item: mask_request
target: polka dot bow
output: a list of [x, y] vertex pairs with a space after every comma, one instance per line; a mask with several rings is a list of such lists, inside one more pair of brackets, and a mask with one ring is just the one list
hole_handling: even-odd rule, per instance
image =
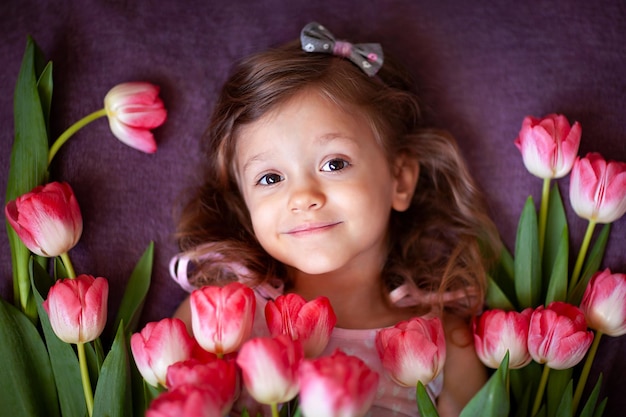
[[316, 22], [310, 22], [302, 29], [300, 38], [301, 40], [302, 49], [307, 52], [327, 53], [347, 58], [365, 72], [369, 76], [374, 76], [382, 66], [383, 62], [383, 53], [381, 45], [376, 43], [371, 43], [353, 44], [344, 41], [336, 40], [332, 33], [328, 31], [325, 27]]

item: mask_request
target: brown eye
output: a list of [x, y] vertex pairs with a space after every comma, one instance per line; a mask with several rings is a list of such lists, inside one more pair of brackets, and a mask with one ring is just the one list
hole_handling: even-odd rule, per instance
[[278, 174], [272, 173], [268, 174], [266, 174], [261, 177], [257, 183], [259, 185], [272, 185], [277, 183], [283, 180], [283, 177]]
[[342, 169], [346, 168], [349, 164], [346, 160], [338, 158], [335, 158], [330, 160], [324, 164], [324, 165], [321, 169], [321, 171], [329, 172], [342, 170]]

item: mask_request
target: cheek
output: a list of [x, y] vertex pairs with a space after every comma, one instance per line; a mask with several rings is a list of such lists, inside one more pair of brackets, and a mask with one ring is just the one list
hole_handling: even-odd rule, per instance
[[276, 220], [277, 212], [276, 208], [271, 205], [273, 204], [254, 202], [252, 203], [247, 203], [247, 207], [250, 214], [250, 217], [254, 233], [261, 243], [263, 243], [263, 237], [267, 236], [268, 232], [273, 226]]
[[335, 201], [338, 201], [341, 206], [345, 210], [352, 213], [353, 219], [361, 219], [362, 222], [369, 227], [374, 226], [370, 223], [386, 222], [391, 211], [392, 207], [392, 193], [389, 184], [386, 184], [366, 182], [346, 187], [335, 194]]

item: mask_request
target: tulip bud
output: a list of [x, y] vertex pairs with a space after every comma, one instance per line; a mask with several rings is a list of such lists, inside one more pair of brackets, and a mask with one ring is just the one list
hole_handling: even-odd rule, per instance
[[192, 292], [190, 299], [192, 327], [195, 338], [203, 349], [218, 355], [222, 355], [237, 351], [241, 345], [251, 335], [256, 305], [255, 293], [248, 287], [235, 281], [223, 287], [207, 286]]
[[332, 331], [336, 323], [336, 317], [328, 299], [324, 297], [319, 297], [309, 302], [299, 295], [292, 293], [278, 296], [274, 301], [270, 300], [266, 305], [265, 310], [266, 321], [271, 335], [276, 336], [280, 334], [286, 334], [294, 340], [299, 340], [303, 345], [305, 357], [310, 358], [319, 356], [327, 345]]
[[169, 391], [185, 385], [197, 385], [209, 387], [215, 391], [214, 398], [222, 411], [223, 415], [227, 415], [239, 393], [239, 382], [238, 371], [234, 359], [220, 359], [216, 358], [207, 362], [201, 362], [195, 359], [188, 360], [175, 363], [167, 368], [166, 385]]
[[299, 365], [303, 357], [303, 351], [300, 342], [294, 341], [284, 334], [271, 338], [255, 338], [248, 341], [244, 344], [239, 352], [236, 360], [242, 371], [244, 384], [249, 393], [258, 403], [271, 405], [287, 402], [294, 398], [299, 391], [298, 374]]
[[589, 153], [583, 158], [577, 158], [572, 171], [570, 183], [570, 200], [572, 207], [578, 216], [599, 223], [610, 223], [620, 218], [626, 211], [626, 163], [613, 161], [607, 162], [599, 153]]
[[76, 344], [89, 342], [98, 338], [104, 329], [107, 317], [108, 281], [101, 277], [95, 278], [89, 275], [80, 275], [76, 278], [58, 280], [49, 291], [47, 298], [43, 303], [43, 307], [49, 315], [50, 323], [53, 331], [63, 342]]
[[165, 386], [168, 367], [176, 362], [188, 360], [192, 357], [196, 343], [194, 339], [189, 335], [182, 320], [174, 318], [165, 318], [159, 321], [147, 323], [140, 333], [133, 334], [130, 341], [131, 349], [138, 369], [145, 381], [155, 387], [160, 384]]
[[114, 87], [105, 95], [104, 103], [111, 131], [119, 140], [128, 145], [143, 152], [152, 153], [156, 151], [157, 146], [153, 135], [150, 130], [163, 124], [167, 116], [163, 103], [159, 96], [159, 87], [146, 82], [127, 82]]
[[579, 123], [575, 122], [572, 127], [563, 115], [551, 114], [539, 119], [528, 115], [524, 120], [521, 129], [515, 143], [522, 155], [524, 164], [529, 172], [537, 177], [545, 179], [552, 178], [561, 178], [570, 172], [578, 151], [582, 131]]
[[485, 311], [481, 316], [473, 319], [472, 325], [477, 356], [488, 367], [497, 369], [508, 351], [509, 355], [509, 369], [517, 369], [526, 366], [532, 359], [528, 351], [527, 343], [530, 320], [533, 309], [529, 307], [521, 312], [514, 311], [492, 310]]
[[541, 306], [537, 307], [531, 314], [528, 342], [529, 353], [534, 360], [541, 364], [545, 364], [550, 368], [559, 370], [573, 367], [580, 362], [585, 355], [593, 340], [593, 332], [588, 331], [584, 315], [580, 309], [570, 304], [556, 301], [551, 303], [545, 308]]
[[608, 268], [603, 271], [595, 273], [589, 283], [584, 294], [580, 307], [586, 318], [587, 324], [590, 328], [597, 330], [610, 336], [620, 336], [626, 334], [626, 274], [615, 273], [613, 275]]
[[210, 387], [194, 385], [183, 385], [173, 390], [162, 393], [150, 403], [150, 407], [146, 412], [145, 417], [214, 417], [223, 415], [219, 403], [219, 399], [215, 397], [215, 393]]
[[394, 382], [400, 385], [408, 387], [415, 387], [420, 380], [425, 386], [436, 377], [443, 368], [446, 352], [445, 335], [441, 321], [437, 316], [429, 319], [421, 317], [417, 317], [401, 322], [392, 327], [379, 330], [376, 337], [376, 347], [383, 366], [385, 370]]
[[70, 185], [66, 183], [53, 182], [42, 186], [37, 186], [31, 192], [27, 193], [8, 203], [5, 207], [5, 214], [9, 223], [27, 248], [35, 254], [46, 257], [55, 257], [67, 252], [76, 245], [82, 233], [83, 224], [80, 209]]
[[337, 349], [332, 355], [303, 361], [300, 368], [300, 406], [305, 417], [321, 416], [328, 417], [360, 417], [365, 415], [372, 405], [375, 398], [379, 382], [379, 375], [368, 367], [362, 360], [355, 356], [348, 355]]

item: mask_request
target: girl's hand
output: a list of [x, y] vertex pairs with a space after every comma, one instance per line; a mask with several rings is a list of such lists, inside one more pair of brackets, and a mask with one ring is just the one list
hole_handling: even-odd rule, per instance
[[485, 368], [478, 358], [475, 352], [472, 334], [468, 323], [457, 316], [445, 315], [442, 319], [446, 336], [446, 343], [447, 355], [444, 367], [444, 386], [437, 402], [437, 406], [440, 417], [449, 417], [458, 416], [470, 399], [477, 393], [487, 380], [487, 373]]

